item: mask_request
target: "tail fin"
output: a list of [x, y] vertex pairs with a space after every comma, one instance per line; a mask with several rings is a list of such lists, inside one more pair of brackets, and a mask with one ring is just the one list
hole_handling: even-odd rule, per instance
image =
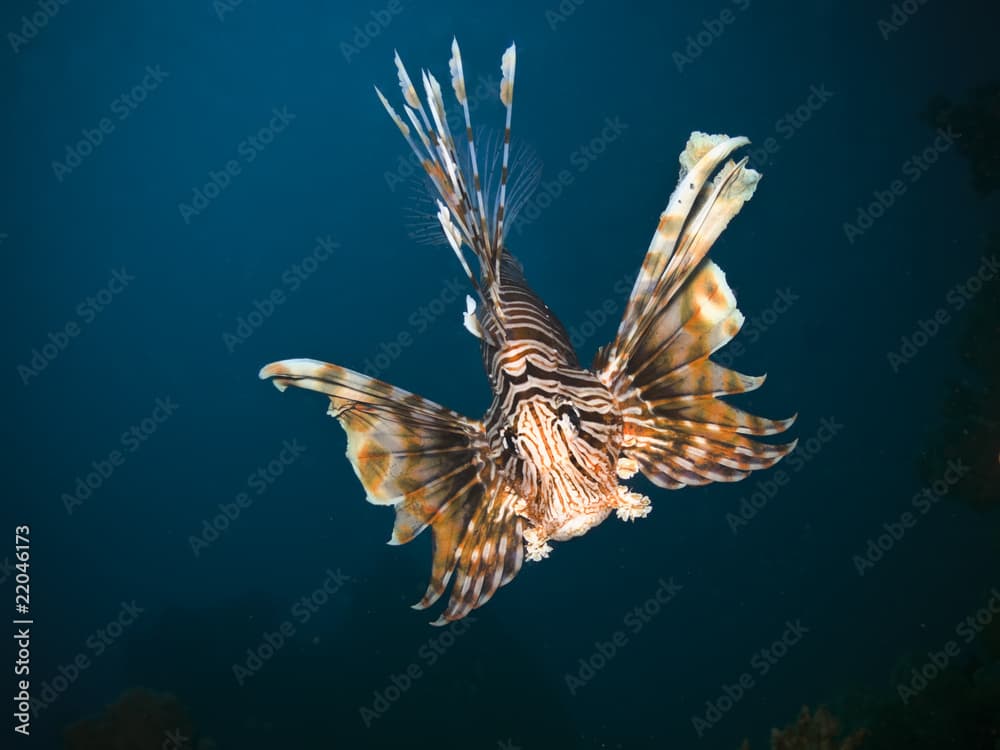
[[681, 158], [681, 177], [657, 228], [630, 297], [615, 340], [597, 354], [593, 368], [622, 404], [625, 424], [623, 455], [636, 461], [640, 470], [657, 485], [668, 488], [744, 479], [753, 470], [770, 467], [796, 447], [794, 442], [780, 446], [754, 441], [744, 435], [772, 435], [786, 430], [795, 421], [758, 418], [719, 400], [720, 396], [755, 390], [764, 382], [764, 377], [751, 377], [725, 368], [708, 358], [732, 339], [745, 321], [721, 269], [705, 258], [712, 244], [752, 195], [760, 175], [742, 162], [728, 161], [710, 183], [709, 178], [734, 149], [747, 143], [747, 139], [693, 133]]
[[483, 425], [411, 393], [345, 368], [309, 359], [295, 359], [272, 363], [261, 370], [261, 379], [272, 379], [279, 391], [291, 386], [320, 392], [330, 396], [329, 414], [338, 419], [348, 436], [347, 455], [372, 504], [395, 506], [396, 515], [390, 544], [406, 544], [430, 526], [433, 532], [433, 560], [430, 586], [416, 608], [423, 609], [433, 604], [444, 592], [454, 572], [458, 571], [448, 606], [435, 625], [458, 619], [490, 599], [497, 589], [514, 578], [523, 563], [522, 521], [514, 513], [511, 500], [499, 491], [500, 484], [486, 455], [487, 448]]
[[[487, 208], [473, 133], [461, 55], [457, 41], [453, 40], [450, 64], [451, 82], [457, 101], [463, 107], [468, 153], [468, 164], [460, 157], [448, 124], [440, 83], [431, 73], [423, 70], [421, 76], [427, 104], [426, 108], [397, 52], [395, 59], [399, 80], [405, 102], [404, 110], [410, 126], [397, 113], [377, 86], [376, 91], [382, 103], [420, 161], [439, 197], [437, 217], [448, 241], [472, 283], [486, 300], [495, 292], [499, 276], [504, 237], [504, 220], [507, 207], [507, 182], [510, 153], [510, 134], [516, 54], [515, 46], [511, 45], [502, 56], [500, 98], [506, 108], [506, 122], [498, 201], [494, 211]], [[467, 245], [477, 258], [483, 283], [481, 288], [464, 257], [462, 246]], [[413, 138], [410, 125], [418, 137]]]

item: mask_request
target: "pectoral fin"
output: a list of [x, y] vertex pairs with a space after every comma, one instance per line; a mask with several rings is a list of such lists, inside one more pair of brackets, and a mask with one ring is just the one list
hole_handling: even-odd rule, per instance
[[348, 437], [347, 455], [372, 504], [392, 505], [397, 513], [389, 544], [406, 544], [430, 525], [433, 535], [433, 563], [429, 587], [416, 608], [430, 607], [444, 592], [453, 574], [457, 575], [448, 606], [436, 625], [461, 618], [485, 602], [520, 570], [523, 551], [521, 520], [510, 509], [511, 501], [501, 489], [488, 455], [483, 425], [421, 397], [375, 379], [341, 367], [309, 359], [276, 361], [260, 370], [261, 379], [270, 379], [281, 391], [290, 386], [321, 392], [330, 397], [329, 413], [339, 420]]
[[663, 488], [742, 480], [752, 471], [770, 467], [794, 449], [795, 442], [777, 446], [745, 437], [780, 433], [792, 425], [793, 419], [773, 420], [751, 415], [725, 402], [719, 397], [755, 390], [765, 378], [744, 375], [711, 361], [710, 356], [735, 337], [745, 320], [721, 269], [705, 257], [711, 246], [752, 193], [761, 175], [745, 167], [745, 162], [722, 162], [747, 139], [694, 133], [681, 157], [682, 176], [658, 225], [629, 300], [616, 339], [597, 354], [594, 369], [623, 405], [623, 457], [634, 462], [647, 478]]

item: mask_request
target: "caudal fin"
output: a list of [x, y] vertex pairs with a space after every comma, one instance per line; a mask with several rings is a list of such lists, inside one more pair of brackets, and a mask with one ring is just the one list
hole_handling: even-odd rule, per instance
[[331, 399], [328, 413], [338, 419], [348, 436], [347, 455], [372, 504], [394, 506], [396, 514], [390, 544], [406, 544], [430, 526], [433, 536], [433, 559], [430, 583], [417, 608], [427, 608], [442, 596], [453, 574], [457, 575], [447, 608], [435, 625], [459, 619], [488, 601], [499, 587], [513, 579], [523, 563], [522, 523], [503, 494], [486, 455], [487, 448], [483, 425], [416, 395], [351, 370], [310, 359], [294, 359], [272, 363], [261, 369], [260, 378], [269, 379], [281, 390], [291, 386], [324, 393]]
[[745, 320], [720, 268], [705, 258], [712, 244], [753, 193], [760, 175], [742, 162], [722, 162], [748, 139], [694, 133], [681, 157], [681, 178], [661, 218], [634, 286], [615, 340], [599, 352], [593, 366], [602, 382], [613, 391], [622, 405], [624, 420], [623, 456], [634, 459], [643, 473], [657, 485], [668, 488], [744, 479], [753, 470], [768, 468], [794, 449], [795, 442], [777, 446], [746, 437], [777, 434], [787, 429], [795, 419], [771, 420], [755, 416], [720, 400], [722, 396], [755, 390], [765, 378], [744, 375], [709, 360], [711, 355], [735, 337]]

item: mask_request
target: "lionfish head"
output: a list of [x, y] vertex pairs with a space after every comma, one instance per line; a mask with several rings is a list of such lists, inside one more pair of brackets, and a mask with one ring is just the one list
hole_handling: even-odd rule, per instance
[[617, 464], [619, 460], [621, 423], [610, 397], [602, 404], [559, 396], [552, 398], [534, 398], [521, 402], [501, 434], [505, 471], [509, 484], [519, 496], [514, 508], [533, 525], [525, 535], [530, 545], [532, 538], [543, 544], [547, 540], [563, 541], [583, 534], [603, 521], [612, 509], [620, 506], [622, 494], [618, 484]]

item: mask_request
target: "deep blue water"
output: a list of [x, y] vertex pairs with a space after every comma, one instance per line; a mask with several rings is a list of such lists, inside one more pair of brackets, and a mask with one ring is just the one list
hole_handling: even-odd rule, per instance
[[[987, 280], [959, 311], [952, 295], [997, 249], [997, 193], [972, 187], [973, 159], [921, 117], [933, 95], [966, 102], [971, 89], [999, 79], [995, 10], [976, 3], [912, 2], [895, 21], [891, 2], [561, 3], [350, 2], [334, 3], [43, 3], [14, 0], [0, 10], [3, 160], [0, 235], [5, 260], [6, 485], [0, 555], [5, 602], [14, 598], [14, 526], [30, 525], [31, 631], [32, 736], [3, 746], [64, 747], [63, 732], [139, 686], [176, 695], [198, 733], [223, 748], [499, 747], [636, 748], [766, 748], [769, 729], [792, 723], [802, 705], [829, 704], [850, 728], [869, 726], [871, 747], [898, 747], [877, 718], [901, 709], [900, 682], [953, 639], [961, 645], [918, 713], [936, 717], [938, 733], [906, 747], [993, 747], [998, 716], [962, 704], [974, 690], [998, 697], [996, 628], [965, 643], [955, 629], [1000, 587], [995, 367], [974, 372], [959, 357], [971, 342], [996, 360], [998, 279]], [[799, 453], [741, 483], [668, 491], [639, 483], [653, 497], [654, 513], [633, 525], [612, 520], [533, 564], [458, 630], [427, 627], [435, 613], [412, 611], [429, 574], [429, 534], [404, 547], [386, 547], [392, 513], [368, 504], [344, 454], [345, 438], [315, 393], [279, 393], [256, 377], [265, 362], [309, 356], [361, 370], [374, 365], [382, 378], [478, 419], [490, 401], [477, 345], [461, 325], [463, 275], [449, 249], [416, 244], [408, 234], [407, 147], [373, 95], [372, 83], [399, 100], [391, 51], [445, 79], [452, 35], [461, 41], [467, 79], [499, 79], [499, 55], [514, 40], [519, 48], [513, 138], [543, 164], [543, 187], [509, 242], [535, 288], [579, 340], [582, 362], [613, 336], [626, 294], [677, 176], [677, 157], [692, 129], [749, 136], [763, 182], [711, 253], [730, 280], [749, 323], [719, 359], [769, 381], [738, 404], [775, 418], [798, 412]], [[923, 515], [912, 498], [941, 475], [947, 459], [975, 468]], [[871, 567], [857, 557], [907, 510], [915, 520]], [[295, 632], [250, 675], [233, 671], [288, 621]], [[995, 161], [1000, 112], [994, 92], [992, 121], [961, 134]], [[959, 430], [945, 431], [946, 398], [958, 382], [982, 397], [949, 417]], [[504, 112], [492, 94], [475, 108], [476, 123], [499, 130]], [[234, 517], [216, 539], [192, 544], [223, 504]], [[877, 198], [892, 204], [861, 233], [844, 229]], [[744, 499], [778, 488], [746, 525], [733, 526]], [[758, 653], [788, 631], [800, 636], [764, 669]], [[332, 576], [346, 581], [312, 610], [301, 604]], [[634, 614], [668, 584], [680, 589], [667, 604]], [[539, 201], [564, 169], [573, 177], [556, 199]], [[922, 345], [900, 364], [901, 338], [919, 332]], [[995, 457], [992, 464], [963, 453], [971, 444]], [[955, 728], [977, 722], [975, 746]], [[604, 131], [603, 153], [580, 156]], [[938, 308], [946, 311], [933, 336], [925, 333]], [[5, 667], [5, 696], [17, 678]], [[933, 163], [912, 159], [931, 147]]]

